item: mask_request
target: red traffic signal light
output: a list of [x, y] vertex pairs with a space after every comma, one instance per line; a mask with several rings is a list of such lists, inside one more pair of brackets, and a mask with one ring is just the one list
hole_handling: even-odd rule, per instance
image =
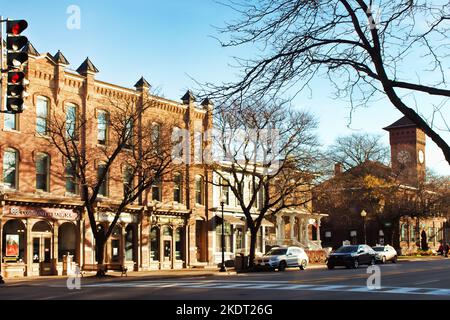
[[9, 72], [8, 75], [8, 84], [12, 84], [14, 85], [19, 84], [23, 84], [24, 80], [26, 80], [25, 77], [25, 73], [21, 72]]
[[28, 24], [26, 20], [14, 20], [10, 21], [7, 21], [7, 27], [6, 25], [7, 34], [14, 35], [12, 36], [17, 36], [21, 34], [28, 26]]

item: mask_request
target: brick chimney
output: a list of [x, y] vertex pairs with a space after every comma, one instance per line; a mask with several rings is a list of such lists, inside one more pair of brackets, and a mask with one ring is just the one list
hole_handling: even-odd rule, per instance
[[342, 173], [342, 164], [340, 163], [336, 163], [334, 168], [334, 172], [335, 176], [336, 176]]

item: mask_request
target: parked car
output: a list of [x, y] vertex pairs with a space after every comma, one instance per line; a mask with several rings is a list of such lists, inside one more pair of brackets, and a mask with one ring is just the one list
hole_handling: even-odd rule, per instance
[[348, 268], [357, 268], [361, 265], [374, 265], [376, 262], [376, 253], [370, 246], [366, 245], [349, 245], [347, 246], [343, 246], [331, 253], [328, 259], [327, 264], [328, 269], [332, 269], [336, 266], [344, 266]]
[[373, 249], [376, 253], [376, 258], [377, 262], [385, 263], [389, 261], [391, 261], [396, 264], [398, 256], [397, 252], [392, 246], [388, 245], [380, 246], [382, 245], [379, 246], [374, 246]]
[[289, 247], [275, 247], [268, 251], [265, 255], [261, 257], [256, 259], [256, 266], [261, 268], [276, 269], [283, 271], [287, 268], [293, 267], [297, 267], [302, 270], [306, 269], [309, 262], [309, 259], [305, 251], [299, 247], [291, 246]]

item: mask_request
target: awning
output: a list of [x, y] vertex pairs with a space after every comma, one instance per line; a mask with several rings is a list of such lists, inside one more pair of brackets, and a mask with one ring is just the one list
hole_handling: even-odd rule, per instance
[[263, 219], [261, 223], [261, 226], [266, 227], [274, 227], [275, 225], [271, 222], [265, 219]]
[[[245, 225], [245, 221], [244, 221], [237, 217], [229, 215], [224, 215], [224, 220], [228, 222], [233, 225]], [[217, 218], [220, 222], [222, 220], [221, 216], [216, 215], [216, 220]]]

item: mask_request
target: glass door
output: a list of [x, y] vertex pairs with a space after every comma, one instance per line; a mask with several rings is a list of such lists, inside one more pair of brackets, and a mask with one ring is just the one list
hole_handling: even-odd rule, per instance
[[164, 240], [164, 260], [167, 261], [171, 261], [171, 240]]
[[41, 261], [41, 244], [40, 246], [41, 240], [40, 242], [41, 238], [39, 237], [33, 237], [33, 263], [40, 263]]

